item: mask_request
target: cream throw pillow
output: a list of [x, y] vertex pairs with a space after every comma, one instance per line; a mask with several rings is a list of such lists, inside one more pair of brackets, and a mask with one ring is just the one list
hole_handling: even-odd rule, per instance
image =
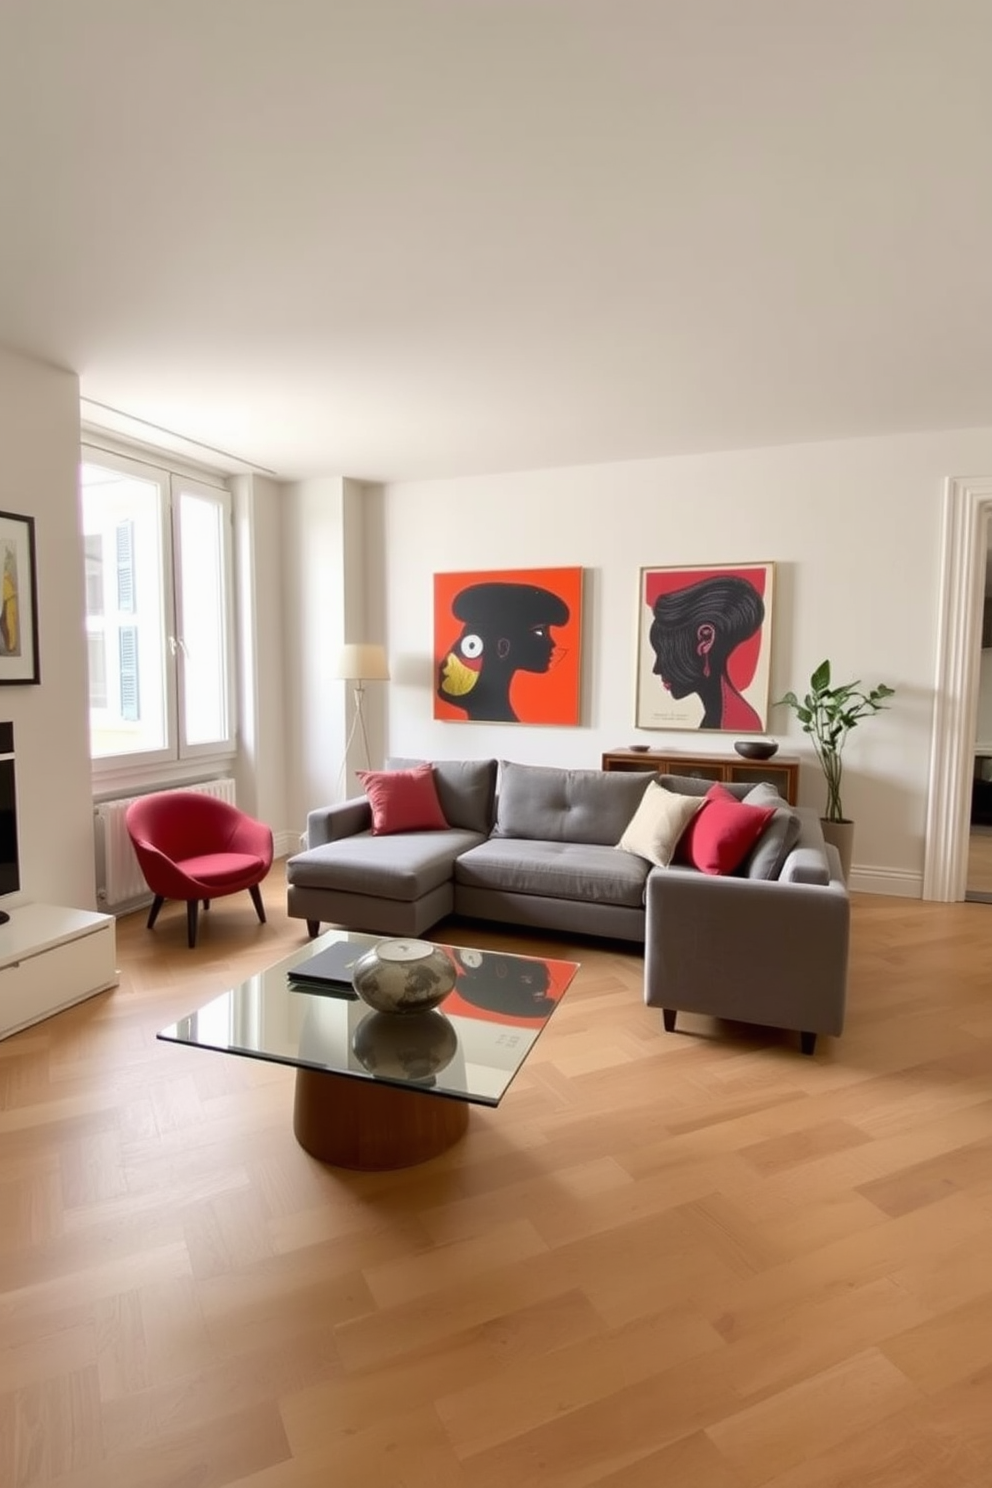
[[669, 867], [679, 839], [688, 824], [701, 807], [705, 798], [701, 796], [690, 796], [668, 790], [655, 782], [650, 782], [638, 807], [617, 845], [621, 849], [640, 856], [659, 867]]

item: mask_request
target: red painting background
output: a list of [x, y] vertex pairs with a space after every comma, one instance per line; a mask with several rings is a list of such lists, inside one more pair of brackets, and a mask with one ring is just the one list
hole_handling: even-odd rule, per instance
[[579, 710], [582, 568], [551, 568], [520, 570], [486, 570], [434, 575], [434, 719], [468, 722], [465, 712], [437, 696], [438, 667], [462, 632], [464, 624], [453, 615], [452, 605], [456, 596], [464, 587], [483, 582], [521, 583], [542, 587], [559, 596], [567, 605], [571, 616], [565, 625], [550, 627], [555, 646], [550, 668], [546, 673], [516, 672], [511, 685], [510, 698], [520, 724], [576, 725], [579, 721]]
[[[454, 989], [440, 1004], [440, 1011], [447, 1016], [456, 1016], [503, 1023], [524, 1028], [540, 1029], [551, 1015], [546, 1011], [534, 1017], [495, 1011], [471, 1002], [460, 995], [457, 980]], [[521, 959], [538, 960], [548, 968], [549, 982], [545, 995], [548, 1000], [556, 1003], [561, 998], [573, 979], [576, 969], [575, 963], [555, 959], [522, 957]], [[464, 948], [452, 948], [446, 945], [441, 947], [458, 968], [459, 963], [452, 951]], [[498, 954], [490, 950], [489, 954]]]
[[[653, 570], [645, 570], [643, 601], [649, 611], [660, 595], [683, 589], [706, 578], [736, 576], [748, 580], [765, 602], [767, 567], [738, 567], [718, 566], [711, 567]], [[743, 693], [753, 680], [769, 619], [768, 615], [755, 634], [735, 648], [728, 661], [727, 673], [734, 686]]]

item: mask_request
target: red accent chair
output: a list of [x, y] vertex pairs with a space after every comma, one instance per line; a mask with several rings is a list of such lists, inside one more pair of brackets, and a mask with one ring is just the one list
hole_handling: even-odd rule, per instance
[[199, 902], [208, 910], [211, 900], [248, 889], [261, 924], [266, 919], [259, 886], [273, 864], [273, 837], [269, 827], [223, 801], [197, 792], [181, 790], [147, 794], [134, 800], [126, 811], [125, 822], [140, 868], [154, 897], [146, 927], [152, 929], [165, 899], [186, 900], [189, 948], [196, 946]]

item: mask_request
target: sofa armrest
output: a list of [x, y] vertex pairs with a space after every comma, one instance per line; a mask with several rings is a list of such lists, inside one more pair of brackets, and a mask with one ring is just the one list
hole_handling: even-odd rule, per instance
[[366, 797], [359, 797], [329, 806], [318, 808], [308, 813], [307, 824], [307, 848], [313, 848], [369, 830], [372, 823], [371, 805]]
[[827, 854], [831, 881], [823, 885], [700, 875], [689, 870], [653, 870], [648, 878], [646, 895], [645, 1002], [672, 1011], [698, 1011], [715, 1017], [816, 1033], [840, 1034], [844, 1021], [849, 938], [850, 902], [835, 855]]

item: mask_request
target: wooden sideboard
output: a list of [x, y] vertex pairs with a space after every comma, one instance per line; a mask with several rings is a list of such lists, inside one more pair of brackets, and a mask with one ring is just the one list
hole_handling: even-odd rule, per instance
[[771, 783], [792, 806], [797, 803], [798, 789], [799, 759], [778, 754], [767, 760], [748, 760], [735, 754], [728, 755], [700, 754], [651, 747], [640, 751], [627, 748], [617, 748], [603, 753], [601, 768], [606, 771], [646, 771], [677, 775], [685, 775], [725, 783]]

